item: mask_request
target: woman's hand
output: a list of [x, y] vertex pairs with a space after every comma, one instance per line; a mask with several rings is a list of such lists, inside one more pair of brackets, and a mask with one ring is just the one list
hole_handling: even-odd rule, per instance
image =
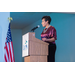
[[49, 42], [54, 42], [55, 40], [54, 36], [53, 38], [50, 39], [42, 38], [42, 41], [46, 42], [44, 41]]
[[42, 38], [42, 41], [46, 41], [46, 38]]

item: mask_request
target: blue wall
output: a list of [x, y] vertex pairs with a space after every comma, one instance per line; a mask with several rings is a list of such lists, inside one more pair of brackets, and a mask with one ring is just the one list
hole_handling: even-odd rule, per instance
[[20, 29], [11, 29], [12, 38], [13, 44], [14, 54], [15, 62], [22, 62], [22, 30]]
[[[51, 25], [55, 27], [57, 31], [57, 41], [56, 39], [57, 48], [55, 56], [55, 61], [58, 62], [66, 62], [75, 61], [75, 45], [74, 47], [75, 39], [74, 41], [75, 36], [74, 31], [75, 33], [75, 20], [74, 22], [75, 18], [75, 14], [71, 14], [59, 13], [52, 13], [48, 16], [52, 16], [50, 17], [52, 18]], [[41, 36], [40, 35], [43, 29], [42, 25], [41, 24], [42, 20], [41, 22], [41, 19], [31, 25], [23, 29], [22, 34], [24, 34], [28, 32], [30, 30], [37, 25], [40, 25], [40, 28], [36, 29], [35, 32], [35, 37], [41, 40]]]
[[50, 15], [52, 18], [52, 20], [51, 25], [55, 27], [57, 31], [57, 38], [56, 45], [57, 43], [56, 57], [56, 61], [58, 62], [62, 61], [60, 62], [66, 62], [75, 61], [75, 49], [74, 44], [75, 40], [74, 42], [75, 34], [74, 35], [75, 30], [74, 27], [75, 29], [75, 23], [74, 18], [75, 20], [75, 14], [64, 14], [58, 13], [54, 13]]

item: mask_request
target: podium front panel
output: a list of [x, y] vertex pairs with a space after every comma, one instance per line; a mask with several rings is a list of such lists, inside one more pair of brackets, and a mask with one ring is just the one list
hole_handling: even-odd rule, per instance
[[41, 47], [40, 43], [32, 41], [29, 41], [29, 55], [40, 55], [41, 51]]
[[43, 42], [43, 41], [36, 38], [35, 37], [35, 33], [32, 33], [30, 32], [22, 36], [22, 57], [24, 57], [24, 61], [27, 62], [47, 62], [48, 50], [48, 46], [49, 44], [45, 42]]
[[41, 43], [33, 41], [29, 41], [29, 55], [48, 55], [48, 45], [44, 44], [40, 42]]

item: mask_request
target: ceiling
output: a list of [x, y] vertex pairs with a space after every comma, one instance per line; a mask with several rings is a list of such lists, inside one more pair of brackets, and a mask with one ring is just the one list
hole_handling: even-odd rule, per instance
[[52, 12], [10, 12], [10, 17], [14, 18], [13, 19], [13, 21], [11, 21], [11, 28], [14, 29], [22, 29], [26, 26], [30, 25], [35, 22], [41, 19], [43, 16], [48, 15]]
[[[13, 19], [13, 21], [11, 21], [11, 28], [14, 29], [22, 29], [27, 26], [32, 24], [37, 21], [41, 19], [43, 16], [51, 14], [51, 12], [10, 12], [10, 17], [14, 18]], [[75, 14], [75, 12], [56, 12], [59, 13], [64, 13]], [[54, 13], [55, 13], [55, 12], [54, 11]]]

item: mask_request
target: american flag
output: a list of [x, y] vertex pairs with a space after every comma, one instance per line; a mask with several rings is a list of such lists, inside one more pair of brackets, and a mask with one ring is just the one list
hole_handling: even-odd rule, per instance
[[10, 27], [10, 23], [9, 22], [9, 27], [8, 28], [6, 40], [4, 50], [5, 48], [4, 58], [6, 63], [7, 62], [15, 62], [14, 57], [13, 45], [12, 40]]

